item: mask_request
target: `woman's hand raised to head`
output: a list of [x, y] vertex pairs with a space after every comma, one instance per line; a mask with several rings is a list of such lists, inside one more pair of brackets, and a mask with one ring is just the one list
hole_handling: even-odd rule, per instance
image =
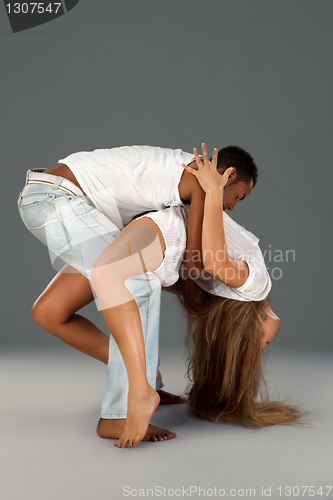
[[194, 175], [197, 179], [202, 188], [206, 193], [217, 188], [222, 190], [227, 183], [230, 175], [233, 171], [233, 167], [226, 169], [222, 176], [217, 172], [217, 164], [218, 152], [216, 148], [214, 149], [211, 164], [209, 161], [206, 145], [203, 143], [202, 145], [203, 161], [200, 157], [196, 148], [193, 149], [194, 154], [198, 168], [198, 170], [192, 168], [182, 162], [182, 167], [189, 172]]

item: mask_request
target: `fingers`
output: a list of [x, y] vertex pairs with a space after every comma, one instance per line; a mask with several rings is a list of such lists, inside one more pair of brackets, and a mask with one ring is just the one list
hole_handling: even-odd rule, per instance
[[203, 166], [202, 160], [201, 159], [196, 148], [193, 148], [193, 152], [195, 157], [196, 162], [199, 168]]
[[232, 173], [234, 169], [232, 168], [234, 167], [230, 167], [226, 169], [222, 176], [223, 182], [224, 180], [224, 185], [227, 184], [229, 177]]
[[211, 165], [215, 170], [217, 165], [218, 155], [218, 151], [216, 147], [213, 152], [211, 164], [209, 163], [209, 159], [206, 145], [202, 142], [202, 150], [203, 162], [198, 153], [197, 148], [193, 148], [193, 151], [197, 166], [198, 166], [198, 170], [196, 170], [189, 166], [183, 163], [181, 165], [183, 168], [189, 172], [197, 177], [199, 171], [208, 167], [208, 169]]
[[208, 156], [207, 147], [205, 143], [203, 142], [201, 145], [203, 159], [204, 161], [204, 165], [207, 165], [207, 168], [209, 165], [209, 160]]
[[[202, 148], [203, 164], [196, 148], [193, 148], [194, 155], [198, 166], [200, 167], [200, 166], [204, 165], [208, 167], [210, 165], [209, 160], [207, 148], [205, 144], [206, 143], [202, 143]], [[218, 152], [217, 148], [214, 148], [211, 164], [214, 168], [216, 168], [218, 156]]]
[[202, 151], [204, 163], [205, 165], [209, 165], [209, 161], [207, 149], [206, 145], [203, 142], [201, 146], [202, 147]]
[[229, 177], [232, 173], [234, 169], [232, 168], [234, 167], [231, 167], [227, 168], [224, 172], [222, 176], [226, 178], [227, 180]]
[[195, 176], [197, 176], [198, 171], [194, 169], [183, 163], [180, 165], [186, 170]]
[[217, 147], [216, 149], [215, 147], [213, 152], [211, 164], [214, 169], [216, 169], [218, 157], [218, 152]]

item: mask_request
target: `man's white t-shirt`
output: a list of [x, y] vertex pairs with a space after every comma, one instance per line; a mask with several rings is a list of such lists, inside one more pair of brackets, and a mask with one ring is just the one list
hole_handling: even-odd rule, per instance
[[179, 196], [178, 185], [184, 170], [180, 163], [188, 164], [195, 160], [194, 155], [178, 149], [134, 145], [118, 147], [110, 149], [99, 149], [89, 152], [82, 152], [74, 153], [57, 161], [67, 165], [76, 178], [82, 189], [95, 206], [114, 223], [120, 230], [137, 215], [150, 210], [161, 210], [169, 206], [181, 206], [182, 203]]

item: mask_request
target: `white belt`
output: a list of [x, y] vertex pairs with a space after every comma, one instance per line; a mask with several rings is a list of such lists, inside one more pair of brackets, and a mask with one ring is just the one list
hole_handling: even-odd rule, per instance
[[[27, 183], [39, 183], [44, 184], [53, 185], [55, 181], [57, 176], [52, 174], [48, 174], [43, 172], [38, 172], [29, 170], [27, 173]], [[78, 196], [84, 196], [84, 193], [72, 182], [65, 178], [64, 177], [59, 186], [59, 188], [65, 191]]]

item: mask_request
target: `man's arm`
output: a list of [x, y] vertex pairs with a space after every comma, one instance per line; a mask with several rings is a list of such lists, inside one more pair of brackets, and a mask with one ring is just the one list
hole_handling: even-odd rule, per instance
[[187, 220], [187, 242], [183, 266], [185, 269], [185, 273], [189, 275], [190, 278], [196, 278], [201, 274], [204, 268], [202, 258], [202, 237], [203, 219], [205, 198], [205, 194], [195, 177], [191, 175], [188, 180], [190, 201], [191, 202]]

